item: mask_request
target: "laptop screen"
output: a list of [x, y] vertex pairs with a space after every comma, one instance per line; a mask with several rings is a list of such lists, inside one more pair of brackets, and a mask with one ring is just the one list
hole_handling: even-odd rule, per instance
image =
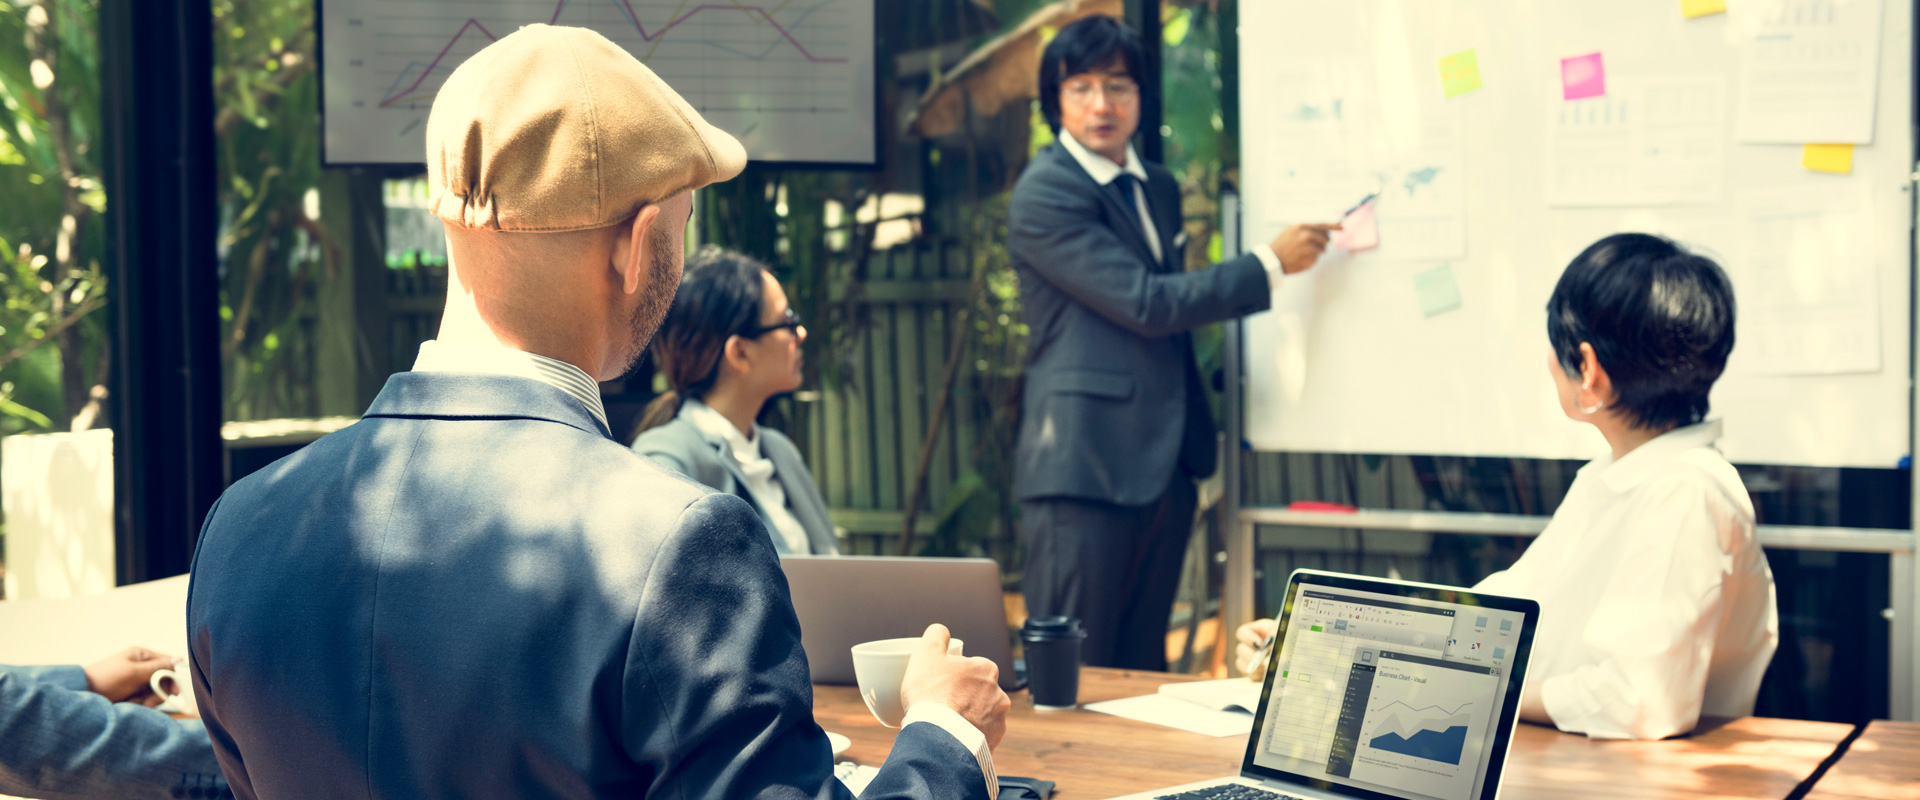
[[1297, 572], [1290, 584], [1256, 729], [1249, 743], [1248, 771], [1364, 797], [1470, 800], [1493, 797], [1517, 706], [1538, 607], [1529, 601], [1483, 596], [1463, 591]]

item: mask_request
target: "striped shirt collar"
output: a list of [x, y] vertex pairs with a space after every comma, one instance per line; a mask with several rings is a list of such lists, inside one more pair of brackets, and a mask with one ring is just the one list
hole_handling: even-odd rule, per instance
[[472, 343], [445, 343], [430, 339], [422, 344], [412, 372], [461, 372], [515, 376], [535, 380], [558, 388], [581, 403], [606, 430], [611, 430], [597, 384], [588, 374], [576, 366], [560, 360], [503, 346]]

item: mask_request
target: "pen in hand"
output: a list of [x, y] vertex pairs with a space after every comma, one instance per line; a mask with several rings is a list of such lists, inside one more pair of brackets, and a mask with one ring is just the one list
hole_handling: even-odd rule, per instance
[[[1262, 638], [1255, 648], [1255, 657], [1250, 667], [1259, 667], [1264, 665], [1271, 656], [1271, 650], [1275, 636], [1270, 633]], [[1265, 675], [1265, 669], [1250, 668], [1246, 670], [1250, 681], [1261, 681]]]

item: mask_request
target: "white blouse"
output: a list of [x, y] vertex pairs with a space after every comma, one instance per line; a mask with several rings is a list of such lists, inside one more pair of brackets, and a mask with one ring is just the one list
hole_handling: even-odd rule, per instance
[[1701, 716], [1737, 717], [1751, 714], [1760, 683], [1779, 639], [1772, 574], [1755, 537], [1754, 508], [1736, 471], [1712, 445], [1721, 432], [1719, 420], [1672, 430], [1638, 447], [1616, 462], [1605, 456], [1584, 466], [1547, 527], [1512, 568], [1487, 577], [1475, 589], [1537, 599], [1542, 614], [1527, 676], [1525, 708], [1542, 708], [1559, 729], [1599, 738], [1657, 739], [1691, 731]]

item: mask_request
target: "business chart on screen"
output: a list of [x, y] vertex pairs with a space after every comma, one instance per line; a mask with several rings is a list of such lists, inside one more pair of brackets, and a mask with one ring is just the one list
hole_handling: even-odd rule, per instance
[[1526, 620], [1522, 613], [1302, 584], [1296, 585], [1255, 764], [1311, 779], [1438, 800], [1467, 800], [1480, 796], [1487, 777], [1487, 765]]
[[436, 93], [451, 72], [481, 48], [529, 23], [586, 26], [626, 49], [668, 83], [713, 124], [742, 140], [752, 161], [870, 165], [877, 161], [874, 0], [321, 0], [320, 12], [325, 161], [329, 164], [417, 164], [423, 162], [426, 119]]

